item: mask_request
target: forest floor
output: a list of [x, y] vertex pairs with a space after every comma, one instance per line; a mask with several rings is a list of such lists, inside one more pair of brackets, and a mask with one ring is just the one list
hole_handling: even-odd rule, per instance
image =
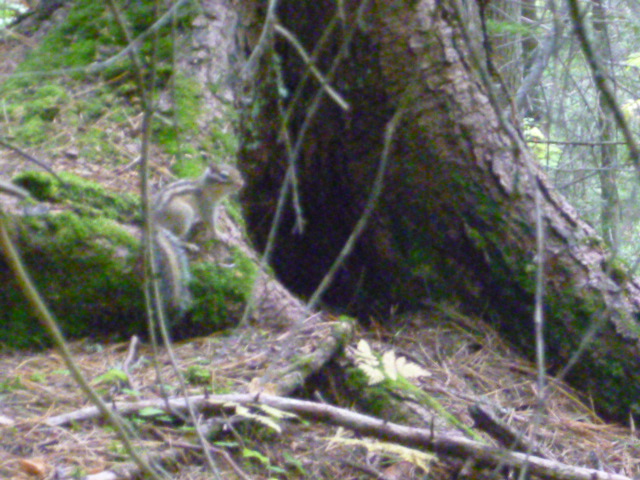
[[[412, 383], [465, 425], [474, 426], [468, 409], [477, 404], [495, 414], [522, 436], [524, 443], [549, 460], [631, 476], [639, 472], [640, 444], [634, 432], [622, 426], [603, 423], [583, 401], [583, 397], [565, 385], [548, 377], [544, 408], [540, 411], [535, 365], [522, 359], [489, 328], [449, 310], [397, 318], [396, 329], [357, 331], [347, 349], [347, 355], [326, 354], [318, 369], [287, 395], [316, 403], [321, 410], [325, 402], [352, 411], [371, 411], [373, 394], [383, 403], [375, 414], [386, 421], [424, 428], [454, 439], [466, 436], [413, 393], [388, 385], [374, 394], [369, 386], [358, 392], [348, 386], [346, 372], [354, 368], [356, 344], [364, 339], [377, 356], [389, 351], [426, 371]], [[260, 407], [258, 393], [254, 405], [227, 404], [221, 411], [198, 407], [204, 425], [212, 432], [214, 458], [225, 479], [311, 478], [392, 479], [450, 478], [462, 469], [466, 459], [442, 456], [438, 459], [424, 458], [425, 450], [400, 447], [351, 430], [307, 417], [281, 415]], [[106, 472], [129, 472], [132, 467], [122, 446], [73, 381], [56, 351], [3, 353], [0, 357], [0, 475], [4, 478], [65, 478], [83, 474], [98, 479]], [[164, 348], [156, 356], [147, 342], [109, 343], [86, 340], [71, 344], [74, 357], [85, 376], [108, 403], [129, 418], [138, 433], [135, 447], [159, 460], [175, 479], [212, 479], [201, 458], [193, 433], [180, 415], [165, 409], [160, 384], [171, 398], [179, 398], [177, 378]], [[252, 327], [185, 341], [174, 346], [177, 365], [188, 381], [188, 395], [197, 396], [207, 392], [235, 394], [252, 391], [252, 384], [268, 370], [275, 368], [272, 361], [295, 340], [302, 346], [296, 352], [300, 359], [321, 349], [331, 335], [329, 324], [311, 323], [297, 333]], [[479, 471], [468, 458], [466, 478], [488, 478], [491, 471]], [[485, 445], [497, 445], [486, 433], [476, 430]], [[277, 374], [275, 385], [285, 376]]]

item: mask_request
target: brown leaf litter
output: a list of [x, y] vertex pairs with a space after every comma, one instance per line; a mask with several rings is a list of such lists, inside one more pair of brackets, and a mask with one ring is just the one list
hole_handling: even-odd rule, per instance
[[[640, 445], [634, 432], [623, 426], [604, 423], [588, 405], [588, 401], [564, 384], [548, 379], [548, 395], [537, 423], [537, 390], [534, 365], [522, 359], [490, 329], [462, 315], [439, 311], [398, 319], [398, 332], [380, 330], [360, 333], [379, 355], [390, 349], [432, 373], [414, 382], [465, 424], [473, 425], [467, 409], [478, 402], [489, 407], [549, 459], [629, 476], [639, 474]], [[64, 478], [74, 473], [91, 474], [115, 469], [128, 460], [111, 429], [99, 419], [77, 420], [66, 426], [48, 426], [47, 419], [89, 406], [54, 351], [38, 352], [5, 352], [0, 359], [0, 477], [10, 478]], [[358, 395], [343, 386], [349, 361], [335, 353], [340, 344], [334, 331], [336, 325], [319, 316], [292, 331], [255, 324], [234, 332], [186, 341], [174, 347], [181, 371], [204, 370], [210, 373], [202, 384], [190, 383], [189, 394], [247, 392], [252, 382], [275, 386], [278, 393], [337, 404], [356, 411], [360, 410]], [[349, 443], [361, 437], [342, 428], [292, 419], [277, 420], [283, 430], [279, 433], [256, 422], [243, 421], [242, 416], [230, 410], [225, 418], [218, 413], [203, 422], [216, 420], [221, 428], [211, 430], [216, 450], [215, 459], [225, 479], [242, 478], [373, 478], [374, 472], [385, 472], [383, 478], [448, 478], [455, 471], [464, 473], [464, 461], [441, 458], [428, 474], [389, 451], [373, 451], [364, 443]], [[107, 378], [105, 373], [122, 367], [128, 354], [128, 343], [108, 344], [88, 340], [72, 343], [73, 353], [84, 374], [111, 405], [161, 398], [158, 377], [173, 397], [177, 380], [163, 348], [156, 358], [147, 343], [137, 349], [126, 382]], [[182, 421], [170, 416], [146, 417], [140, 413], [132, 417], [138, 433], [136, 447], [161, 456], [170, 450], [175, 453], [165, 465], [175, 479], [213, 478], [202, 465], [197, 443]], [[406, 407], [412, 427], [434, 428], [439, 433], [456, 435], [455, 429], [439, 419], [431, 409], [405, 398], [404, 407], [389, 405], [394, 410], [382, 414], [393, 416]], [[467, 477], [480, 478], [478, 472], [466, 473]], [[485, 443], [496, 443], [484, 435]]]

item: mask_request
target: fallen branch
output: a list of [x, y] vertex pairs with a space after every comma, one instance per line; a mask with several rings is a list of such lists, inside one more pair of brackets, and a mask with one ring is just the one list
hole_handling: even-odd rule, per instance
[[[465, 438], [440, 435], [426, 429], [403, 426], [329, 405], [264, 394], [231, 394], [227, 395], [195, 396], [189, 398], [195, 408], [201, 410], [214, 408], [231, 403], [244, 404], [263, 404], [285, 411], [294, 413], [308, 420], [318, 421], [351, 429], [361, 434], [394, 442], [407, 446], [424, 448], [444, 456], [473, 460], [477, 466], [491, 468], [498, 466], [521, 469], [526, 467], [531, 474], [557, 480], [631, 480], [626, 476], [608, 473], [593, 469], [571, 466], [558, 462], [486, 445]], [[60, 425], [73, 421], [95, 417], [100, 415], [94, 406], [64, 415], [50, 418], [46, 423], [50, 425]], [[117, 405], [116, 409], [123, 415], [131, 414], [143, 408], [151, 407], [164, 408], [165, 403], [162, 399]], [[169, 399], [169, 404], [172, 409], [180, 410], [186, 408], [185, 399]]]

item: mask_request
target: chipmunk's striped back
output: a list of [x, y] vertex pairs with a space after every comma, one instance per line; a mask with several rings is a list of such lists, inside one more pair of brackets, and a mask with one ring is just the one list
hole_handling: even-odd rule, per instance
[[216, 211], [219, 204], [224, 197], [239, 190], [244, 183], [239, 172], [231, 166], [219, 166], [211, 163], [202, 176], [191, 180], [180, 180], [169, 185], [162, 189], [154, 199], [154, 219], [157, 224], [166, 228], [180, 238], [185, 238], [195, 223], [200, 220], [206, 223], [212, 236], [216, 234]]

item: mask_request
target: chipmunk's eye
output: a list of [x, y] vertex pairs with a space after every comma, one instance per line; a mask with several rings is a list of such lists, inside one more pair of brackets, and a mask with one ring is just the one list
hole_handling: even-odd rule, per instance
[[234, 169], [226, 166], [210, 165], [208, 168], [206, 175], [206, 182], [209, 183], [230, 184], [234, 184]]

